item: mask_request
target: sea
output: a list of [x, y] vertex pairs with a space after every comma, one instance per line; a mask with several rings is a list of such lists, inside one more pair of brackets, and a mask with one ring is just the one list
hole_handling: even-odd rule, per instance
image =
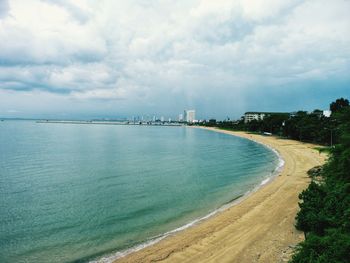
[[189, 127], [144, 126], [44, 123], [33, 121], [4, 120], [0, 124], [0, 263], [13, 262], [34, 263], [49, 262], [110, 262], [119, 257], [158, 241], [167, 236], [199, 222], [263, 184], [274, 175], [281, 162], [280, 158], [273, 150], [255, 142], [231, 135]]

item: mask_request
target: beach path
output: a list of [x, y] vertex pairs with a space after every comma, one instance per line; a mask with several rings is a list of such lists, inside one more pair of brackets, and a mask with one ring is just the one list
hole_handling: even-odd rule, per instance
[[290, 258], [295, 247], [304, 237], [303, 233], [295, 229], [295, 217], [298, 210], [298, 194], [307, 187], [310, 181], [307, 172], [312, 167], [323, 164], [326, 159], [326, 155], [320, 153], [315, 149], [315, 145], [275, 137], [220, 130], [213, 128], [206, 128], [211, 130], [248, 138], [264, 144], [277, 150], [285, 162], [284, 168], [276, 178], [253, 193], [239, 203], [196, 225], [166, 238], [155, 245], [150, 246], [119, 259], [116, 262], [195, 262], [287, 262]]

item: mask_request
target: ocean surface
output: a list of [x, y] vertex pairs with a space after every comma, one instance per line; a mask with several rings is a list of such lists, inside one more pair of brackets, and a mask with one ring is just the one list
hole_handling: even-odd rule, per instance
[[200, 129], [181, 127], [132, 126], [110, 125], [41, 124], [33, 121], [2, 121], [0, 125], [0, 262], [24, 262], [28, 263], [55, 262], [87, 262], [149, 242], [167, 232], [181, 227], [212, 212], [257, 186], [274, 172], [279, 162], [278, 156], [270, 149], [254, 142], [233, 136]]

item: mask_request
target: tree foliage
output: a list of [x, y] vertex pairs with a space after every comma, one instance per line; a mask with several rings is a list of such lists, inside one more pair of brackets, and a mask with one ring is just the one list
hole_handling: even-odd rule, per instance
[[338, 229], [332, 229], [328, 230], [324, 236], [320, 236], [312, 233], [307, 237], [306, 241], [301, 243], [297, 249], [297, 253], [293, 256], [292, 263], [334, 263], [349, 262], [350, 256], [350, 239], [348, 234], [344, 233]]
[[349, 100], [342, 98], [338, 99], [336, 101], [331, 103], [330, 105], [330, 109], [332, 113], [338, 112], [342, 109], [348, 107], [349, 107]]
[[306, 240], [299, 245], [296, 253], [291, 260], [292, 263], [306, 262], [310, 263], [315, 262], [349, 262], [350, 256], [350, 107], [348, 106], [336, 111], [333, 115], [339, 131], [339, 140], [337, 145], [331, 150], [331, 155], [322, 172], [323, 181], [319, 183], [312, 182], [306, 190], [301, 193], [299, 197], [301, 201], [299, 204], [300, 210], [296, 218], [296, 228], [305, 232]]
[[283, 113], [273, 113], [268, 115], [262, 120], [253, 120], [247, 123], [244, 122], [243, 118], [238, 121], [228, 121], [216, 122], [215, 120], [211, 120], [203, 125], [208, 126], [214, 126], [225, 129], [236, 130], [241, 130], [251, 132], [267, 132], [289, 138], [297, 140], [326, 145], [334, 145], [338, 143], [340, 138], [339, 128], [341, 124], [350, 120], [344, 120], [341, 118], [345, 118], [342, 113], [349, 108], [349, 100], [341, 98], [330, 104], [330, 108], [332, 111], [331, 117], [325, 117], [322, 110], [314, 110], [313, 112], [309, 113], [305, 111], [299, 111], [293, 114]]

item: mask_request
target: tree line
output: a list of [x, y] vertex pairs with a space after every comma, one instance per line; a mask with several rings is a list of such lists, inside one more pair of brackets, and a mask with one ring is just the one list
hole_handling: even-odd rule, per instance
[[298, 247], [291, 261], [293, 263], [307, 263], [316, 262], [320, 263], [339, 262], [350, 262], [350, 108], [348, 104], [343, 107], [332, 109], [332, 118], [336, 124], [337, 130], [337, 140], [335, 145], [331, 148], [330, 157], [327, 163], [320, 169], [316, 172], [310, 172], [313, 179], [308, 188], [299, 195], [300, 203], [299, 202], [300, 210], [296, 218], [296, 228], [300, 230], [304, 231], [306, 239]]
[[297, 140], [326, 145], [333, 145], [338, 143], [340, 136], [339, 125], [341, 124], [336, 113], [349, 106], [349, 100], [341, 98], [330, 104], [330, 110], [332, 113], [330, 117], [323, 116], [323, 111], [317, 109], [310, 113], [304, 111], [300, 111], [293, 113], [273, 113], [269, 114], [262, 120], [255, 120], [245, 123], [243, 118], [237, 121], [233, 121], [227, 120], [218, 122], [213, 119], [201, 125], [223, 128], [223, 129], [236, 130], [252, 132], [268, 132], [277, 135]]

